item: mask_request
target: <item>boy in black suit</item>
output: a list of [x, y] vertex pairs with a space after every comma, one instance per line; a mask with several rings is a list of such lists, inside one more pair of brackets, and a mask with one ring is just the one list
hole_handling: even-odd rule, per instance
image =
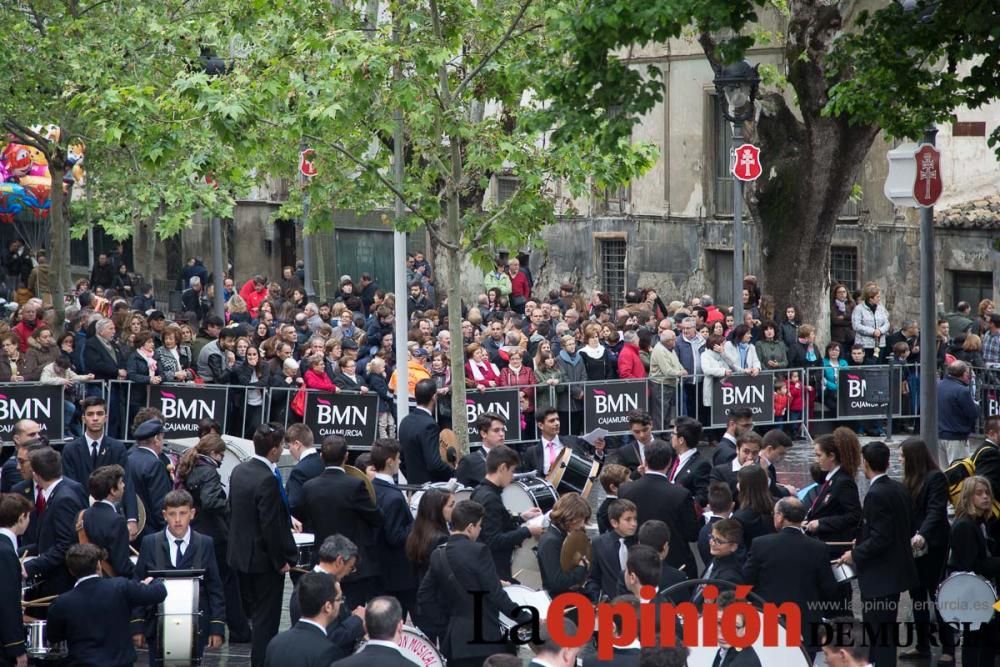
[[[866, 603], [862, 611], [863, 622], [870, 627], [894, 628], [897, 618], [900, 593], [911, 589], [917, 584], [918, 578], [910, 539], [915, 531], [913, 510], [911, 497], [903, 485], [887, 476], [891, 451], [885, 443], [876, 441], [867, 443], [862, 449], [864, 474], [870, 481], [869, 489], [864, 498], [861, 533], [853, 549], [842, 556], [840, 562], [857, 565], [860, 596]], [[873, 642], [868, 658], [880, 667], [892, 667], [896, 664], [897, 652], [892, 642]]]
[[603, 463], [605, 456], [605, 442], [603, 438], [596, 439], [593, 446], [583, 439], [572, 436], [560, 436], [560, 420], [558, 411], [553, 407], [536, 413], [536, 423], [541, 437], [539, 444], [528, 447], [522, 458], [522, 472], [535, 472], [541, 477], [547, 476], [565, 447], [569, 447], [578, 454]]
[[[719, 647], [713, 660], [712, 667], [761, 667], [761, 662], [752, 646], [741, 649], [731, 646], [724, 638], [720, 632], [718, 639]], [[735, 592], [729, 590], [719, 592], [717, 603], [720, 615], [723, 610], [736, 602]], [[733, 618], [737, 625], [738, 632], [740, 623], [746, 628], [747, 622], [743, 614], [730, 614], [726, 618]]]
[[393, 476], [398, 474], [400, 465], [400, 448], [397, 440], [384, 438], [376, 440], [371, 449], [371, 457], [376, 473], [373, 485], [376, 495], [376, 505], [385, 517], [382, 525], [377, 529], [374, 554], [377, 561], [381, 578], [379, 588], [382, 594], [394, 596], [402, 607], [404, 616], [410, 609], [414, 609], [418, 582], [412, 565], [405, 555], [404, 546], [413, 524], [414, 518], [403, 492], [396, 487]]
[[416, 383], [414, 393], [417, 406], [400, 422], [398, 433], [403, 459], [403, 467], [407, 480], [412, 484], [449, 480], [455, 471], [441, 459], [439, 446], [440, 428], [434, 416], [434, 410], [437, 398], [437, 385], [433, 380], [425, 379]]
[[27, 663], [24, 626], [22, 615], [21, 598], [22, 570], [17, 551], [17, 537], [23, 534], [29, 524], [32, 506], [29, 501], [22, 496], [11, 494], [4, 494], [0, 499], [0, 664], [14, 664], [18, 667], [25, 667]]
[[124, 517], [118, 513], [116, 505], [122, 499], [126, 485], [123, 468], [119, 465], [109, 465], [97, 468], [89, 475], [88, 486], [90, 494], [96, 501], [92, 506], [83, 511], [82, 517], [83, 539], [104, 549], [108, 554], [107, 566], [111, 571], [107, 572], [108, 576], [120, 576], [132, 579], [134, 568], [129, 552], [130, 535]]
[[598, 478], [607, 496], [598, 508], [596, 515], [599, 534], [603, 534], [611, 529], [608, 514], [608, 510], [611, 503], [618, 499], [618, 492], [621, 485], [628, 481], [630, 477], [629, 469], [625, 466], [615, 463], [604, 465]]
[[737, 438], [737, 456], [729, 462], [720, 464], [712, 468], [709, 478], [710, 483], [721, 482], [728, 484], [733, 500], [738, 505], [737, 473], [744, 466], [758, 463], [758, 459], [762, 446], [762, 437], [754, 431], [746, 431]]
[[735, 507], [733, 497], [729, 486], [723, 482], [712, 482], [709, 488], [709, 514], [705, 519], [705, 523], [700, 529], [697, 541], [699, 553], [703, 563], [709, 563], [712, 558], [709, 545], [712, 532], [712, 526], [720, 520], [732, 517]]
[[166, 598], [167, 592], [164, 583], [147, 579], [140, 583], [119, 577], [101, 578], [100, 561], [108, 556], [101, 548], [91, 544], [75, 544], [66, 553], [66, 567], [77, 580], [76, 586], [59, 596], [49, 610], [47, 628], [49, 639], [54, 642], [67, 641], [71, 666], [132, 667], [136, 661], [136, 653], [130, 633], [130, 613], [133, 608], [157, 605]]
[[622, 581], [624, 568], [627, 561], [628, 549], [634, 544], [637, 527], [635, 504], [627, 500], [617, 500], [611, 503], [608, 514], [612, 530], [598, 536], [593, 540], [592, 559], [590, 573], [584, 587], [585, 592], [592, 601], [597, 602], [615, 597], [623, 586]]
[[521, 525], [521, 521], [528, 521], [540, 515], [541, 511], [536, 507], [523, 512], [520, 517], [514, 517], [502, 502], [502, 490], [511, 484], [520, 459], [516, 451], [504, 445], [499, 445], [491, 450], [487, 458], [486, 467], [487, 473], [481, 484], [472, 492], [471, 499], [483, 506], [485, 512], [479, 541], [489, 548], [499, 577], [505, 581], [512, 581], [512, 556], [514, 550], [530, 537], [538, 538], [544, 530], [540, 522], [528, 525]]
[[320, 475], [323, 471], [325, 466], [314, 444], [314, 437], [312, 431], [307, 425], [299, 423], [289, 425], [284, 435], [284, 442], [296, 464], [290, 472], [286, 485], [286, 492], [290, 506], [297, 506], [301, 498], [302, 487], [308, 481]]
[[[725, 581], [735, 584], [740, 584], [744, 582], [741, 563], [737, 553], [743, 542], [743, 529], [741, 524], [734, 518], [720, 520], [712, 526], [712, 534], [710, 540], [710, 551], [713, 559], [702, 575], [702, 579], [712, 579]], [[698, 602], [702, 599], [700, 587], [693, 597], [693, 601]]]
[[338, 614], [342, 598], [339, 584], [334, 578], [322, 573], [311, 572], [304, 575], [299, 581], [298, 590], [302, 616], [293, 627], [275, 636], [267, 645], [264, 667], [283, 667], [290, 664], [299, 667], [327, 667], [341, 655], [335, 646], [328, 640], [326, 628]]
[[690, 417], [678, 417], [674, 424], [671, 441], [676, 457], [668, 477], [672, 483], [682, 485], [687, 488], [700, 507], [707, 505], [707, 491], [712, 465], [697, 449], [702, 433], [702, 426], [698, 421]]
[[364, 648], [353, 655], [336, 662], [337, 667], [413, 667], [413, 661], [401, 653], [399, 646], [402, 636], [404, 613], [399, 603], [394, 597], [378, 597], [369, 602], [365, 611], [365, 625], [369, 639]]
[[482, 483], [487, 473], [487, 458], [490, 452], [495, 448], [503, 445], [505, 441], [506, 423], [499, 415], [487, 412], [482, 414], [476, 419], [475, 426], [479, 434], [482, 447], [477, 451], [471, 452], [462, 458], [457, 467], [455, 476], [459, 483], [468, 487], [475, 487]]
[[[687, 581], [688, 577], [681, 571], [667, 563], [667, 559], [670, 548], [670, 530], [666, 523], [658, 520], [647, 520], [637, 531], [638, 544], [652, 547], [657, 553], [661, 562], [661, 574], [657, 590], [665, 591], [676, 584]], [[668, 597], [676, 604], [687, 599], [687, 595], [681, 594], [672, 594]], [[628, 591], [623, 582], [620, 592]]]
[[[165, 497], [163, 515], [167, 529], [147, 536], [143, 539], [135, 569], [135, 579], [143, 579], [150, 570], [205, 570], [199, 590], [200, 627], [196, 655], [200, 657], [206, 646], [213, 649], [221, 647], [225, 632], [224, 593], [215, 558], [214, 546], [211, 538], [192, 530], [189, 525], [195, 514], [194, 502], [190, 494], [183, 489], [172, 491]], [[151, 667], [162, 665], [162, 652], [157, 644], [157, 626], [155, 622], [147, 624], [143, 633], [144, 617], [143, 610], [137, 609], [132, 621], [133, 639], [140, 646], [144, 637], [149, 639]]]

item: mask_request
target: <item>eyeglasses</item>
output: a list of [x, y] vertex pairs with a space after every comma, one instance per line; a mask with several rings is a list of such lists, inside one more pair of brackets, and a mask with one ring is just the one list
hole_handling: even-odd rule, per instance
[[723, 545], [733, 544], [734, 542], [722, 539], [713, 534], [709, 537], [709, 541], [714, 544]]
[[338, 596], [333, 599], [333, 603], [338, 604], [342, 603], [345, 599], [345, 597], [343, 596]]

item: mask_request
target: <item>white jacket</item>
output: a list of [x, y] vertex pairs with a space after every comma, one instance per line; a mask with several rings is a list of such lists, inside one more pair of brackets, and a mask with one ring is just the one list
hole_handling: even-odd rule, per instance
[[749, 344], [748, 349], [747, 360], [745, 368], [740, 364], [740, 354], [736, 345], [730, 341], [726, 341], [724, 345], [724, 353], [733, 366], [740, 370], [762, 370], [754, 344]]
[[732, 363], [725, 355], [721, 355], [712, 350], [705, 349], [701, 354], [700, 360], [702, 372], [704, 373], [703, 394], [703, 404], [709, 408], [712, 404], [712, 395], [714, 383], [714, 378], [725, 378], [727, 369], [734, 375], [740, 373], [737, 365]]
[[877, 328], [881, 333], [878, 343], [878, 347], [885, 347], [890, 325], [887, 312], [881, 304], [877, 305], [874, 314], [866, 303], [862, 303], [854, 308], [852, 314], [852, 327], [855, 333], [855, 343], [861, 345], [868, 350], [877, 347], [873, 333]]

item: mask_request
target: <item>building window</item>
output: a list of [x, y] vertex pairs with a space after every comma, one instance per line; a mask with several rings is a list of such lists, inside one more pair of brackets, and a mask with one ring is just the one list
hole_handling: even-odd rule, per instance
[[497, 179], [497, 204], [503, 204], [514, 196], [520, 186], [520, 181], [517, 177], [509, 176], [499, 176]]
[[993, 275], [989, 272], [953, 271], [953, 301], [952, 306], [963, 300], [972, 306], [972, 312], [976, 313], [979, 302], [984, 299], [992, 299], [993, 293]]
[[721, 102], [717, 95], [711, 95], [711, 102], [713, 111], [712, 140], [714, 144], [713, 156], [714, 168], [714, 206], [715, 214], [721, 216], [732, 216], [734, 211], [733, 207], [734, 185], [731, 171], [733, 132], [732, 123], [725, 119]]
[[706, 268], [713, 287], [713, 299], [716, 304], [729, 305], [734, 304], [733, 291], [733, 252], [728, 250], [706, 250]]
[[849, 293], [853, 293], [859, 289], [858, 278], [858, 251], [856, 247], [840, 247], [836, 246], [831, 248], [830, 257], [830, 273], [833, 284], [842, 284], [847, 288]]
[[601, 290], [609, 296], [613, 308], [617, 309], [623, 304], [626, 287], [627, 246], [626, 239], [622, 237], [614, 238], [598, 238], [598, 261]]

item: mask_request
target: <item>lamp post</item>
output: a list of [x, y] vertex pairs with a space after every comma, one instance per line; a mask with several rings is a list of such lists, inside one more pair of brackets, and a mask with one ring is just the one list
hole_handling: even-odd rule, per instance
[[[739, 62], [715, 68], [714, 84], [722, 106], [723, 117], [733, 124], [733, 151], [743, 143], [743, 124], [754, 117], [754, 100], [758, 90], [760, 79], [757, 66], [752, 66], [744, 60]], [[735, 323], [740, 324], [743, 319], [743, 308], [742, 295], [744, 272], [744, 233], [742, 215], [742, 181], [734, 177], [733, 212], [733, 312]]]

